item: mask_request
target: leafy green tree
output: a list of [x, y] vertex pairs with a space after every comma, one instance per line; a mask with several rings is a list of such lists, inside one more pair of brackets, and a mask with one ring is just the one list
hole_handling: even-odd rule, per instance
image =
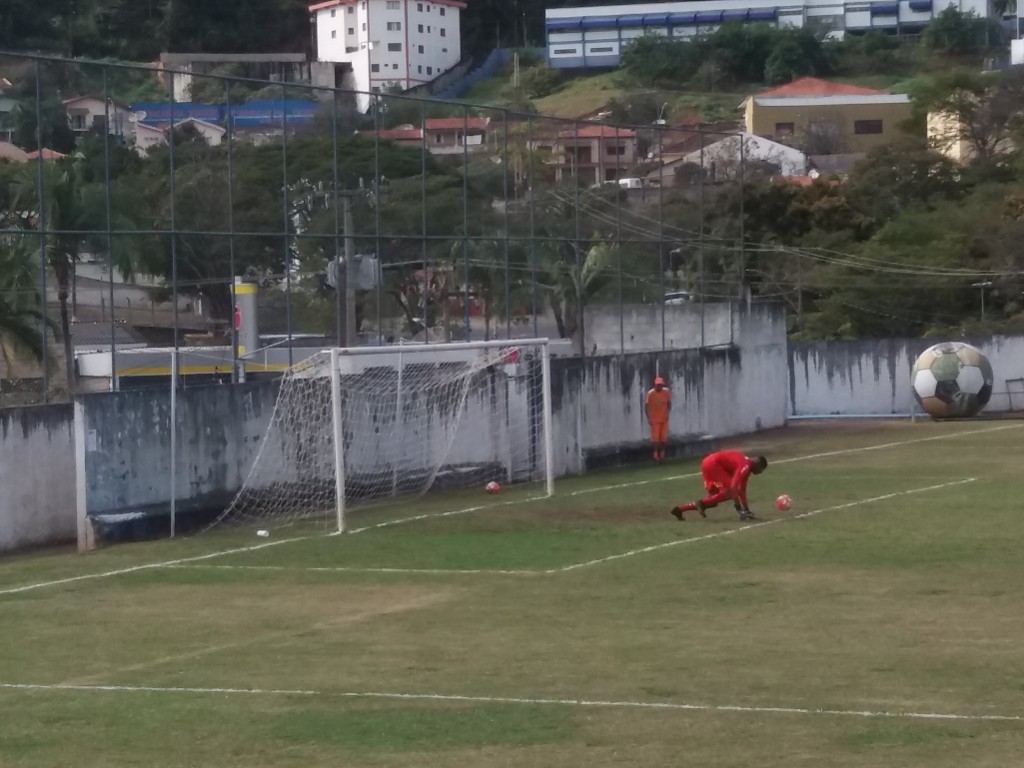
[[951, 4], [941, 11], [927, 26], [921, 36], [921, 42], [928, 50], [945, 55], [966, 55], [979, 53], [987, 47], [988, 21], [971, 11], [964, 12]]

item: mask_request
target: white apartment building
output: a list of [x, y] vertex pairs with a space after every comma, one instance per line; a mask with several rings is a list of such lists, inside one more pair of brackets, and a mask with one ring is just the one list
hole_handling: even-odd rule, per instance
[[318, 61], [335, 65], [334, 86], [360, 92], [356, 99], [358, 108], [364, 111], [369, 108], [370, 94], [395, 87], [405, 90], [431, 81], [459, 63], [461, 56], [460, 14], [466, 3], [455, 0], [324, 0], [309, 7], [315, 21]]
[[828, 29], [835, 35], [881, 30], [896, 33], [917, 33], [949, 5], [965, 12], [972, 11], [982, 18], [992, 16], [989, 0], [684, 0], [675, 2], [641, 3], [547, 9], [545, 21], [548, 64], [554, 68], [606, 68], [618, 66], [623, 51], [634, 38], [649, 34], [686, 38], [710, 34], [726, 22], [760, 22], [782, 27], [801, 27], [812, 24]]

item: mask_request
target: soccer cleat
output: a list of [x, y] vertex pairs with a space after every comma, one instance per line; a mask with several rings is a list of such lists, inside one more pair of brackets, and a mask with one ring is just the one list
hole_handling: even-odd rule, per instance
[[682, 512], [677, 505], [676, 507], [671, 508], [670, 512], [678, 521], [682, 522], [684, 519]]
[[747, 512], [740, 511], [739, 516], [741, 521], [757, 521], [758, 519], [752, 512], [746, 511]]
[[696, 508], [702, 518], [706, 518], [706, 508], [702, 500], [697, 500], [695, 503]]

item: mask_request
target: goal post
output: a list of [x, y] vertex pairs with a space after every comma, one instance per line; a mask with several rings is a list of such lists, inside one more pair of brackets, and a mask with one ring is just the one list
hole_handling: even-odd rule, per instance
[[320, 519], [339, 534], [349, 529], [351, 513], [362, 507], [431, 493], [427, 513], [441, 513], [467, 505], [458, 495], [468, 489], [481, 493], [491, 481], [527, 497], [554, 494], [554, 475], [551, 355], [547, 338], [442, 344], [418, 344], [330, 349], [297, 363], [283, 376], [271, 419], [241, 490], [217, 522], [266, 522], [264, 527]]

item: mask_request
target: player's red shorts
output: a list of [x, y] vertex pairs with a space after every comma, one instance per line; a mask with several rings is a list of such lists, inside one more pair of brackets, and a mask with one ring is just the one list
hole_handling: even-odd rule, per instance
[[719, 482], [706, 478], [704, 482], [706, 490], [709, 495], [715, 495], [725, 490], [726, 486]]

